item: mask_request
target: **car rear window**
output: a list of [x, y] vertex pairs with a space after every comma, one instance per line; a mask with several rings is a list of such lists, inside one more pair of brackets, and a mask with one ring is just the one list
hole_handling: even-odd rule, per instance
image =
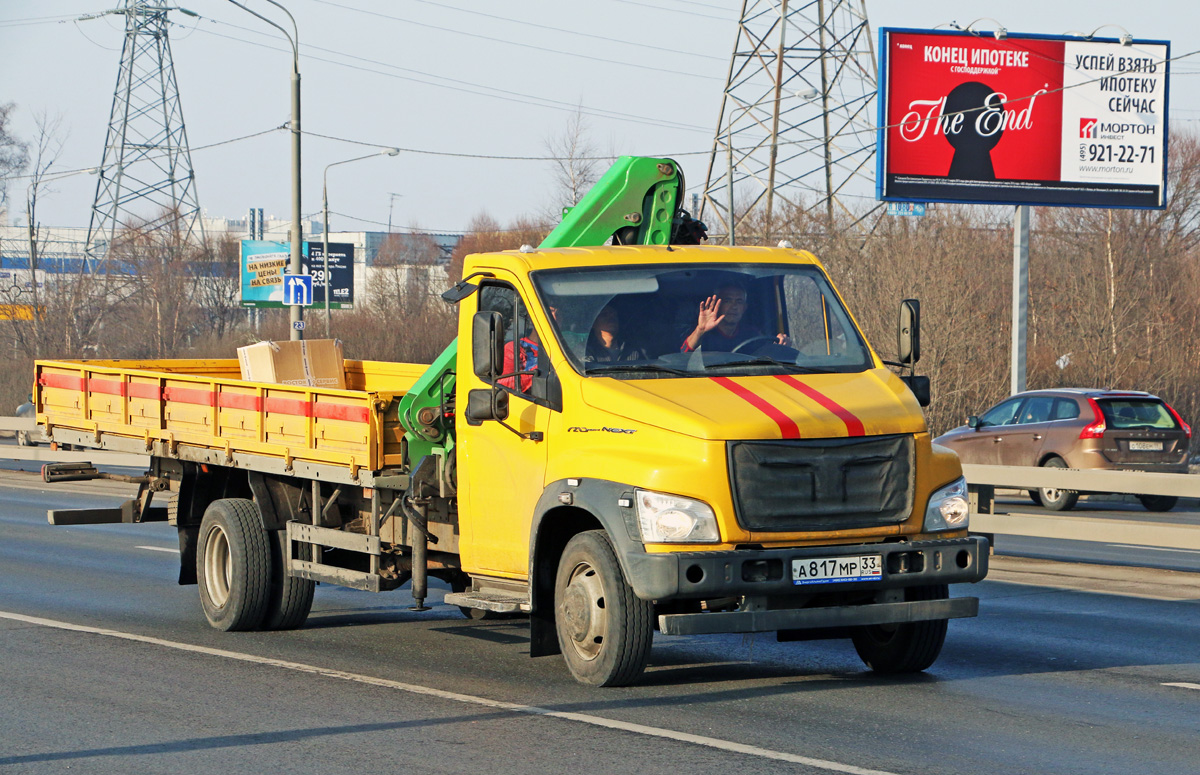
[[1104, 415], [1106, 424], [1109, 429], [1177, 429], [1179, 425], [1172, 414], [1161, 401], [1142, 399], [1103, 399], [1097, 401]]

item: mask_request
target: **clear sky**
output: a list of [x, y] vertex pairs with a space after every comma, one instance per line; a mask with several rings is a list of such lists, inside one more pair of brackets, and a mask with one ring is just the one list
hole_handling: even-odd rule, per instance
[[[702, 184], [742, 4], [734, 0], [509, 0], [487, 3], [464, 0], [281, 0], [295, 16], [300, 34], [304, 130], [344, 140], [305, 136], [303, 143], [303, 211], [308, 216], [320, 212], [322, 174], [328, 164], [373, 151], [345, 140], [412, 150], [333, 168], [328, 175], [332, 229], [382, 230], [390, 215], [396, 226], [459, 231], [483, 211], [502, 221], [553, 208], [551, 166], [547, 161], [485, 159], [420, 152], [505, 157], [546, 157], [548, 139], [563, 136], [574, 111], [583, 110], [590, 142], [602, 153], [675, 156], [683, 165], [692, 192]], [[291, 49], [280, 33], [224, 0], [179, 0], [200, 19], [172, 13], [171, 43], [201, 204], [209, 216], [240, 218], [251, 205], [290, 219], [290, 140], [283, 130], [228, 143], [288, 122]], [[16, 102], [15, 132], [32, 140], [35, 111], [60, 116], [69, 135], [58, 169], [85, 169], [100, 163], [123, 39], [123, 16], [77, 21], [73, 19], [120, 6], [118, 0], [0, 0], [0, 102]], [[1200, 4], [1186, 0], [1007, 0], [867, 0], [870, 26], [929, 28], [990, 17], [1010, 31], [1052, 34], [1103, 28], [1099, 35], [1171, 40], [1174, 57], [1200, 51]], [[82, 174], [60, 180], [40, 205], [40, 221], [51, 226], [86, 226], [97, 178]], [[1196, 127], [1200, 117], [1200, 57], [1199, 53], [1173, 65], [1170, 114], [1177, 126]], [[288, 27], [287, 18], [263, 0], [243, 2]], [[11, 183], [10, 197], [24, 199], [23, 184]]]

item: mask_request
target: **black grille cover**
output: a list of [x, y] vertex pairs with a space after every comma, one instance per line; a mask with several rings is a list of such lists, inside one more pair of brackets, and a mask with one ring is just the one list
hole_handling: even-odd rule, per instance
[[745, 530], [772, 532], [853, 529], [902, 523], [912, 512], [914, 483], [914, 441], [908, 434], [859, 438], [767, 441], [731, 441], [726, 444], [737, 520]]

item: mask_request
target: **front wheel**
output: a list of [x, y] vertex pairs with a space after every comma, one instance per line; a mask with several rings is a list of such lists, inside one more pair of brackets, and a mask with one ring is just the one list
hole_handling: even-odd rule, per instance
[[[1040, 488], [1041, 505], [1051, 510], [1062, 511], [1070, 510], [1076, 505], [1079, 495], [1077, 491], [1054, 488]], [[1067, 464], [1063, 459], [1056, 457], [1051, 457], [1042, 464], [1046, 468], [1067, 469]]]
[[206, 510], [200, 528], [197, 556], [197, 578], [201, 603], [208, 621], [214, 628], [226, 631], [242, 631], [259, 629], [267, 615], [271, 591], [272, 561], [268, 534], [263, 528], [256, 508], [252, 501], [241, 499], [221, 499], [210, 504]]
[[[852, 637], [853, 645], [863, 662], [875, 672], [889, 674], [921, 672], [931, 666], [940, 654], [947, 630], [948, 620], [941, 619], [892, 625], [876, 625], [857, 627]], [[949, 597], [947, 584], [911, 587], [905, 590], [905, 601], [942, 600]]]
[[559, 562], [555, 588], [555, 617], [558, 640], [569, 670], [579, 682], [597, 686], [619, 686], [631, 684], [642, 674], [650, 651], [653, 633], [653, 604], [638, 598], [625, 580], [610, 540], [603, 530], [579, 533], [569, 541]]

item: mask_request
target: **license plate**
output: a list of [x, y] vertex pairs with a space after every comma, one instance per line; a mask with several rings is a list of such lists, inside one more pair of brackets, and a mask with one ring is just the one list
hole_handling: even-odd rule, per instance
[[1163, 443], [1160, 441], [1129, 441], [1129, 449], [1132, 451], [1162, 451], [1163, 447]]
[[861, 581], [879, 581], [882, 577], [881, 556], [876, 555], [802, 559], [793, 560], [792, 565], [793, 582], [797, 585]]

